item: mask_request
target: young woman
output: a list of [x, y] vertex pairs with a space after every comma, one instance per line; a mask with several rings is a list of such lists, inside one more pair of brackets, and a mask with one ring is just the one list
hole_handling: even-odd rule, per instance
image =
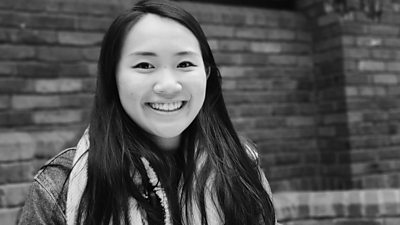
[[221, 77], [204, 34], [197, 21], [188, 13], [171, 2], [150, 0], [137, 3], [132, 9], [116, 18], [106, 33], [101, 48], [96, 95], [90, 124], [76, 147], [63, 151], [40, 170], [36, 177], [21, 215], [20, 224], [85, 224], [89, 225], [110, 224], [135, 224], [236, 225], [275, 224], [275, 214], [267, 181], [258, 164], [257, 155], [251, 145], [238, 137], [228, 116], [221, 89]]

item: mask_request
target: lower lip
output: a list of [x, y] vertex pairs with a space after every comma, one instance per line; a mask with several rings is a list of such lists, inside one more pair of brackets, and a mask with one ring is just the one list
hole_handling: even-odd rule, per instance
[[171, 113], [175, 113], [181, 110], [186, 106], [187, 102], [188, 101], [183, 101], [181, 107], [174, 110], [169, 111], [159, 110], [154, 108], [149, 105], [151, 104], [146, 103], [147, 106], [154, 111], [160, 113], [167, 114]]

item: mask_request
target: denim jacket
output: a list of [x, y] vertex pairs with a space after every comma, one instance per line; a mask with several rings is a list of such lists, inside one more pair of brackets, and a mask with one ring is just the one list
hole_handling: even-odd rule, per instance
[[70, 148], [63, 151], [51, 159], [42, 167], [34, 178], [34, 180], [30, 188], [29, 193], [21, 213], [18, 224], [23, 225], [46, 225], [53, 224], [62, 225], [66, 224], [66, 203], [68, 184], [68, 176], [72, 168], [72, 164], [76, 149], [74, 148]]
[[[18, 224], [23, 225], [31, 224], [40, 225], [56, 224], [59, 225], [66, 225], [66, 204], [68, 188], [68, 177], [72, 169], [72, 164], [76, 150], [76, 148], [70, 148], [61, 152], [50, 160], [42, 167], [34, 178], [34, 181], [31, 186], [26, 200], [20, 216]], [[264, 184], [267, 184], [267, 190], [269, 194], [272, 194], [265, 176], [262, 176]]]

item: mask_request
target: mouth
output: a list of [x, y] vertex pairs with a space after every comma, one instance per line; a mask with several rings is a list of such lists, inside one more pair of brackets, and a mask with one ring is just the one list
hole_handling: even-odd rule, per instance
[[147, 105], [154, 110], [164, 112], [172, 112], [180, 110], [187, 102], [188, 101], [175, 101], [177, 102], [165, 103], [146, 103], [146, 105]]

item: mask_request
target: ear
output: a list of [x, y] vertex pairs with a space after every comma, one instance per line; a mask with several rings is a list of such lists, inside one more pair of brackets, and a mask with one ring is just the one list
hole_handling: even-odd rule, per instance
[[210, 75], [211, 71], [211, 67], [209, 66], [205, 68], [206, 74], [206, 78], [208, 79]]

